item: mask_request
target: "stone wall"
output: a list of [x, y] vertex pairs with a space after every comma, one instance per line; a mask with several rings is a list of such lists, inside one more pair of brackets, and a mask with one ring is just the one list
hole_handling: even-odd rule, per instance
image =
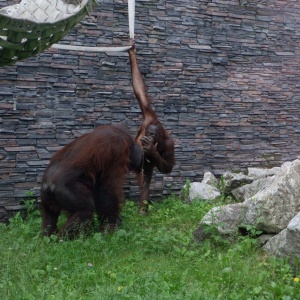
[[[242, 170], [250, 166], [278, 166], [285, 161], [294, 159], [299, 155], [300, 143], [299, 107], [300, 47], [300, 5], [298, 1], [263, 0], [259, 1], [231, 0], [197, 1], [193, 0], [136, 0], [136, 18], [135, 27], [139, 64], [158, 115], [176, 141], [176, 166], [170, 175], [155, 174], [152, 184], [152, 197], [158, 197], [179, 191], [186, 180], [201, 181], [204, 171], [210, 171], [217, 176], [228, 170]], [[121, 121], [135, 134], [141, 121], [140, 111], [131, 87], [129, 62], [127, 53], [92, 53], [50, 49], [43, 53], [12, 66], [0, 68], [0, 220], [5, 220], [18, 206], [25, 193], [31, 190], [38, 196], [41, 177], [50, 157], [63, 145], [97, 125]], [[96, 6], [95, 11], [73, 30], [61, 43], [77, 45], [96, 46], [127, 45], [128, 37], [127, 0], [111, 0]], [[127, 198], [137, 199], [137, 185], [131, 174], [125, 188]], [[17, 2], [0, 0], [1, 7]]]

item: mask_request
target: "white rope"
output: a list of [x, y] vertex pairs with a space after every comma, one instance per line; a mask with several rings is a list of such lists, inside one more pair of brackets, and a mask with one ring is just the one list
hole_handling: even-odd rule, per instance
[[[95, 47], [81, 46], [77, 46], [61, 44], [53, 44], [51, 47], [53, 48], [67, 50], [81, 51], [92, 52], [124, 52], [129, 50], [132, 46], [123, 46], [103, 47]], [[129, 35], [130, 39], [134, 39], [134, 33], [135, 13], [135, 0], [128, 0], [128, 15], [129, 31]], [[100, 2], [105, 2], [105, 0], [100, 0]]]
[[130, 39], [134, 39], [134, 34], [135, 16], [135, 0], [128, 0], [128, 11], [129, 29], [129, 35]]
[[72, 45], [58, 44], [54, 44], [53, 43], [52, 48], [67, 50], [81, 51], [92, 52], [122, 52], [127, 51], [133, 46], [129, 46], [111, 47], [97, 47], [79, 46]]

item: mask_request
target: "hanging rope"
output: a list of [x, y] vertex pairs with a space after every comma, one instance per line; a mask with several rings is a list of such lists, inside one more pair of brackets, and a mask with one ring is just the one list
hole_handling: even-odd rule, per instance
[[111, 47], [98, 47], [80, 46], [71, 45], [59, 44], [55, 44], [51, 46], [53, 47], [52, 48], [67, 50], [81, 51], [88, 52], [122, 52], [127, 51], [133, 46], [129, 46]]
[[129, 29], [129, 35], [130, 39], [134, 40], [134, 29], [135, 21], [135, 0], [128, 0], [128, 11]]
[[[95, 52], [122, 52], [127, 51], [132, 47], [131, 45], [127, 46], [118, 46], [100, 47], [78, 46], [72, 45], [58, 44], [54, 44], [53, 43], [52, 48], [68, 50], [80, 51]], [[129, 33], [129, 38], [134, 41], [134, 33], [135, 13], [135, 0], [128, 0], [128, 13]]]
[[61, 39], [78, 23], [84, 18], [86, 14], [92, 11], [93, 0], [23, 0], [18, 4], [6, 7], [0, 9], [0, 66], [10, 65], [39, 53], [50, 47], [54, 43]]
[[[106, 0], [22, 0], [20, 3], [0, 9], [0, 66], [10, 65], [35, 55], [51, 47], [59, 49], [97, 52], [128, 51], [131, 47], [130, 45], [118, 47], [95, 47], [54, 44], [63, 38], [74, 27], [84, 18], [86, 14], [92, 11], [92, 6], [95, 1], [102, 2], [110, 2]], [[128, 0], [129, 39], [134, 40], [135, 4], [135, 0]]]

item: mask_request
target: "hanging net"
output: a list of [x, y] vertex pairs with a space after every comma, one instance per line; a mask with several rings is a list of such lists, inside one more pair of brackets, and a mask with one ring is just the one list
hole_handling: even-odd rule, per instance
[[72, 28], [84, 18], [86, 14], [92, 11], [92, 5], [95, 0], [23, 0], [18, 4], [6, 7], [0, 9], [0, 66], [11, 65], [19, 61], [35, 55], [50, 47], [59, 40], [63, 38]]

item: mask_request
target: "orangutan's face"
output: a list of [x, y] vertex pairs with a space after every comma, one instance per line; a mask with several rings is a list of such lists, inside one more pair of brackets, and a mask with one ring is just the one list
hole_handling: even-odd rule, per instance
[[146, 136], [152, 139], [152, 143], [155, 144], [158, 140], [158, 127], [155, 125], [149, 125], [147, 128], [146, 132]]

